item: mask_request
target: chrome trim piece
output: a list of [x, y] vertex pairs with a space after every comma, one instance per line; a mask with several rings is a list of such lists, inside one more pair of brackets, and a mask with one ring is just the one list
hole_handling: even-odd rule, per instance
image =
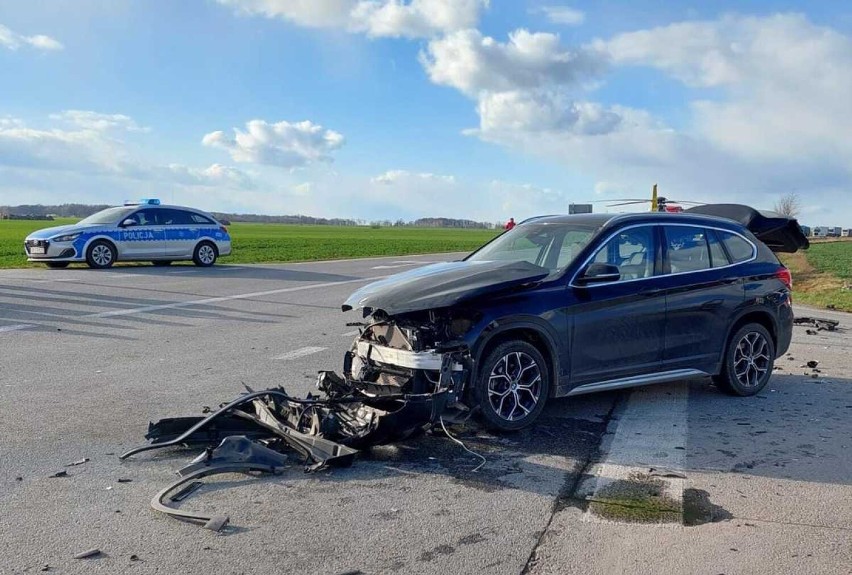
[[[693, 223], [646, 222], [623, 227], [614, 231], [601, 243], [600, 247], [587, 258], [574, 274], [569, 282], [569, 287], [585, 289], [641, 281], [666, 277], [671, 277], [725, 269], [752, 262], [757, 258], [758, 250], [754, 243], [737, 231], [710, 225], [700, 225]], [[634, 279], [584, 285], [576, 285], [575, 281], [579, 275], [614, 236], [628, 229], [654, 226], [675, 226], [711, 229], [728, 233], [738, 236], [750, 244], [753, 249], [752, 257], [746, 260], [729, 264], [725, 266], [682, 272], [664, 274]]]
[[[428, 370], [441, 370], [442, 355], [434, 351], [428, 351], [416, 352], [388, 347], [365, 341], [359, 340], [357, 344], [357, 354], [363, 358], [369, 357], [370, 361], [409, 369]], [[453, 371], [459, 371], [463, 369], [461, 364], [453, 364]]]
[[669, 371], [614, 379], [582, 385], [575, 388], [568, 392], [565, 396], [572, 396], [609, 390], [614, 390], [651, 384], [670, 382], [695, 377], [709, 377], [709, 374], [700, 370], [692, 369], [679, 369]]

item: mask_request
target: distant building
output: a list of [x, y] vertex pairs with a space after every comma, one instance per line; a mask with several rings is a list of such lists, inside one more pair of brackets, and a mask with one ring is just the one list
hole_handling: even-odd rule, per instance
[[586, 214], [593, 213], [593, 204], [578, 204], [570, 203], [569, 206], [569, 214]]

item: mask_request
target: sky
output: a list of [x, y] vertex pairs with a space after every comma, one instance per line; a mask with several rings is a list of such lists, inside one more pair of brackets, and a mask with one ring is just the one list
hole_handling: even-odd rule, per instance
[[798, 194], [803, 224], [852, 227], [852, 3], [837, 1], [788, 2], [772, 0], [694, 2], [501, 0], [11, 0], [0, 2], [0, 205], [121, 202], [146, 196], [218, 212], [290, 214], [377, 220], [449, 217], [493, 222], [568, 211], [568, 204], [595, 201], [596, 211], [626, 209], [607, 207], [607, 199], [648, 197], [655, 182], [665, 197], [686, 201], [743, 203], [769, 210], [784, 194]]

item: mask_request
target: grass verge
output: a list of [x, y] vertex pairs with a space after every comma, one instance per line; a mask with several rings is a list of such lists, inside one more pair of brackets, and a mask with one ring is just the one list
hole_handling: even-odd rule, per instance
[[790, 269], [793, 276], [793, 302], [817, 307], [833, 309], [841, 311], [852, 312], [852, 241], [814, 243], [808, 251], [791, 254], [781, 254], [780, 260]]

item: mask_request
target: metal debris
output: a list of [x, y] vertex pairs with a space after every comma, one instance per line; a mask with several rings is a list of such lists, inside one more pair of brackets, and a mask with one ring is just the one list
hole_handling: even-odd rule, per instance
[[207, 529], [218, 531], [228, 525], [229, 517], [223, 514], [208, 515], [171, 507], [164, 501], [179, 502], [204, 484], [198, 479], [215, 474], [260, 472], [279, 473], [289, 460], [283, 451], [292, 450], [298, 454], [307, 473], [330, 467], [349, 467], [361, 448], [398, 441], [439, 423], [444, 409], [460, 400], [463, 378], [459, 376], [471, 367], [470, 355], [466, 347], [460, 346], [441, 354], [441, 368], [436, 382], [424, 393], [400, 393], [398, 387], [383, 388], [376, 382], [343, 377], [333, 372], [320, 372], [316, 384], [321, 394], [298, 398], [288, 395], [282, 387], [255, 392], [246, 386], [248, 392], [203, 417], [185, 417], [165, 419], [150, 424], [146, 437], [151, 443], [132, 449], [119, 457], [124, 459], [149, 450], [178, 445], [204, 445], [206, 450], [177, 472], [180, 478], [157, 493], [151, 501], [152, 508], [176, 518], [200, 523]]
[[82, 559], [96, 557], [102, 553], [98, 548], [94, 548], [75, 554], [74, 557], [76, 559]]
[[836, 320], [804, 316], [794, 318], [793, 323], [796, 325], [806, 325], [817, 328], [817, 330], [833, 331], [836, 329], [840, 322]]
[[66, 464], [66, 467], [82, 465], [91, 460], [88, 458], [84, 458], [79, 460]]
[[55, 473], [47, 477], [51, 478], [54, 478], [67, 477], [68, 475], [66, 471], [62, 470]]

